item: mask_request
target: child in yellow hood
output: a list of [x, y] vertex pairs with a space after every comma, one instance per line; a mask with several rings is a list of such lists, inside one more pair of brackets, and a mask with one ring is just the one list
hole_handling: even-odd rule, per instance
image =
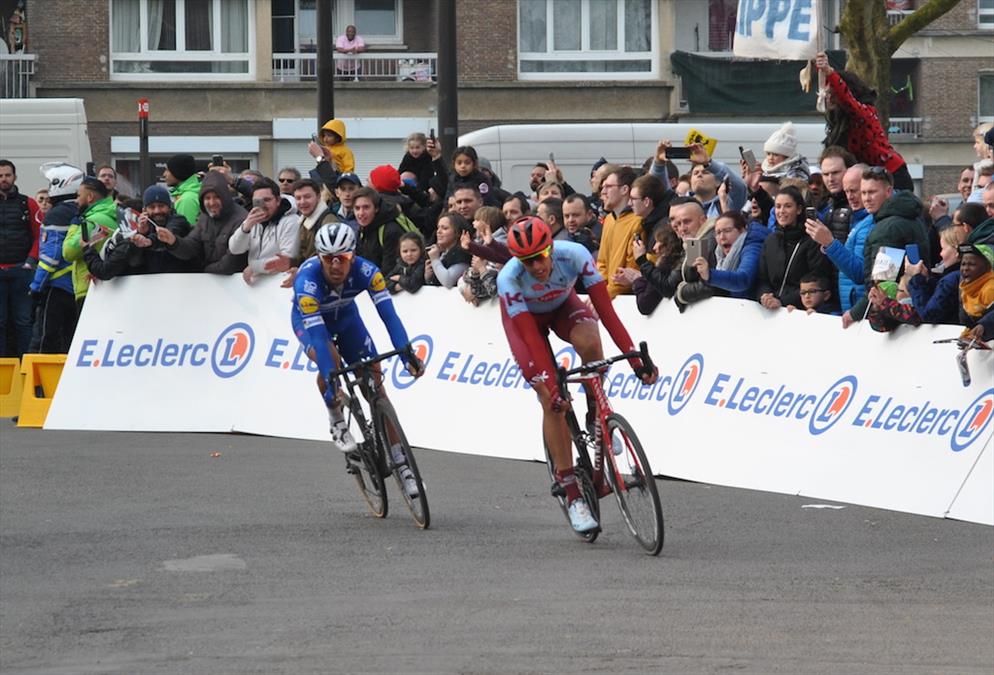
[[346, 144], [346, 131], [344, 122], [339, 119], [332, 119], [322, 126], [319, 137], [322, 146], [328, 151], [331, 160], [339, 173], [355, 172], [355, 162], [353, 153]]

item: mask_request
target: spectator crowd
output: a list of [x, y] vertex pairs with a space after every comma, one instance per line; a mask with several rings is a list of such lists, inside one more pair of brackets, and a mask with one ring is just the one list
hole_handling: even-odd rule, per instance
[[[589, 188], [570, 185], [554, 161], [536, 163], [527, 185], [512, 193], [474, 147], [458, 147], [445, 158], [435, 138], [412, 132], [397, 165], [380, 165], [360, 179], [342, 120], [328, 120], [307, 147], [315, 166], [306, 176], [291, 166], [279, 170], [276, 181], [252, 169], [237, 175], [224, 162], [199, 173], [193, 156], [177, 154], [168, 160], [161, 181], [134, 198], [118, 193], [114, 168], [101, 165], [93, 177], [65, 163], [42, 167], [50, 186], [33, 197], [19, 193], [15, 165], [0, 159], [0, 355], [67, 352], [91, 281], [138, 274], [201, 272], [241, 276], [249, 284], [266, 275], [282, 274], [287, 287], [301, 262], [314, 254], [314, 235], [323, 224], [342, 221], [357, 231], [358, 253], [382, 269], [391, 293], [415, 293], [424, 285], [453, 288], [464, 301], [480, 306], [495, 299], [497, 273], [510, 256], [505, 243], [508, 226], [521, 215], [534, 214], [548, 223], [556, 240], [575, 241], [590, 249], [613, 297], [632, 294], [643, 315], [670, 300], [682, 311], [713, 296], [754, 300], [767, 310], [837, 315], [842, 329], [864, 320], [879, 331], [903, 324], [939, 323], [965, 326], [964, 338], [994, 340], [994, 134], [989, 123], [975, 130], [976, 164], [964, 168], [953, 191], [963, 199], [955, 209], [938, 197], [923, 203], [915, 194], [905, 161], [891, 146], [873, 108], [872, 91], [818, 59], [826, 74], [828, 134], [820, 158], [800, 156], [792, 125], [788, 121], [763, 144], [764, 159], [731, 167], [714, 159], [702, 145], [690, 145], [686, 167], [671, 159], [673, 144], [663, 138], [641, 168], [616, 164], [602, 158], [591, 166]], [[905, 257], [887, 277], [877, 275], [881, 251], [901, 249]]]

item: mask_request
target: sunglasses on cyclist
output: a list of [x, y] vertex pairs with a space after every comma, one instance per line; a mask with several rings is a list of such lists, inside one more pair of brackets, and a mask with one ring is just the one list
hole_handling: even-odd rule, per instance
[[527, 256], [517, 258], [523, 262], [530, 262], [542, 259], [545, 259], [551, 256], [552, 245], [551, 245], [538, 252], [534, 254]]
[[331, 264], [337, 262], [340, 264], [344, 264], [352, 260], [354, 253], [341, 253], [339, 254], [321, 254], [320, 257], [324, 262]]

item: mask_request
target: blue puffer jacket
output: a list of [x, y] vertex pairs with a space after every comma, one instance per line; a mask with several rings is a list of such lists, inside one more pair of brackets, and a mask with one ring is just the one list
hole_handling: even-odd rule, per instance
[[824, 250], [827, 256], [840, 272], [838, 277], [839, 295], [842, 312], [849, 311], [858, 299], [866, 293], [864, 282], [864, 249], [866, 240], [874, 224], [873, 216], [863, 208], [853, 214], [853, 224], [844, 245], [836, 239]]
[[73, 263], [64, 260], [62, 251], [63, 243], [70, 226], [77, 218], [77, 206], [71, 195], [67, 195], [63, 200], [57, 196], [51, 209], [46, 213], [40, 230], [39, 251], [39, 263], [30, 287], [31, 292], [40, 293], [49, 286], [63, 290], [70, 294], [74, 294], [72, 274]]
[[754, 221], [748, 225], [746, 232], [742, 236], [746, 237], [739, 259], [738, 267], [734, 270], [722, 270], [714, 269], [710, 270], [709, 285], [728, 290], [733, 298], [754, 298], [753, 292], [758, 272], [759, 263], [764, 241], [769, 234], [768, 227]]
[[960, 300], [959, 292], [960, 274], [958, 268], [948, 270], [940, 277], [927, 279], [921, 275], [913, 275], [908, 282], [908, 290], [914, 304], [915, 309], [924, 323], [930, 323], [958, 325]]

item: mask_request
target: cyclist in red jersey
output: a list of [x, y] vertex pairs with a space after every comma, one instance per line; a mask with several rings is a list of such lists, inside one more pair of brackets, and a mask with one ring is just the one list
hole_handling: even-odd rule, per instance
[[[599, 527], [582, 495], [574, 474], [570, 432], [563, 413], [571, 406], [565, 394], [559, 390], [552, 353], [547, 337], [550, 329], [573, 346], [583, 362], [603, 359], [603, 352], [598, 325], [598, 316], [619, 349], [625, 352], [636, 351], [633, 342], [615, 312], [607, 291], [607, 286], [588, 250], [582, 245], [567, 241], [553, 241], [549, 226], [538, 217], [524, 216], [513, 223], [507, 236], [507, 246], [513, 257], [497, 276], [503, 326], [516, 362], [535, 391], [543, 407], [543, 435], [555, 466], [558, 480], [565, 489], [571, 523], [577, 532], [586, 532]], [[645, 384], [653, 384], [658, 376], [656, 370], [646, 371], [640, 359], [630, 359], [629, 364]], [[577, 296], [573, 286], [581, 276], [597, 316]]]

